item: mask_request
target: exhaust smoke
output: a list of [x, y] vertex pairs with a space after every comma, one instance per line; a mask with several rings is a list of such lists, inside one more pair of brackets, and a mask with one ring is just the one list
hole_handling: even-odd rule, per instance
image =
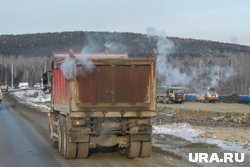
[[190, 79], [185, 73], [181, 73], [179, 69], [174, 67], [169, 63], [170, 55], [175, 53], [176, 48], [173, 42], [164, 35], [166, 34], [162, 31], [157, 31], [156, 29], [152, 28], [147, 28], [147, 33], [150, 38], [156, 38], [157, 42], [156, 47], [157, 45], [157, 50], [158, 54], [156, 67], [157, 73], [157, 79], [160, 85], [164, 86], [169, 85], [178, 85], [176, 84], [182, 85], [186, 85], [186, 83], [190, 81]]
[[[203, 91], [208, 87], [216, 87], [220, 86], [220, 82], [225, 82], [230, 79], [234, 74], [235, 76], [235, 71], [232, 65], [226, 65], [222, 63], [214, 64], [215, 65], [208, 64], [206, 58], [200, 58], [200, 62], [202, 65], [194, 67], [187, 67], [182, 61], [181, 66], [183, 68], [177, 67], [181, 65], [174, 65], [173, 59], [175, 59], [174, 55], [178, 55], [177, 50], [178, 48], [171, 39], [167, 38], [163, 31], [159, 31], [154, 28], [148, 28], [147, 31], [148, 37], [156, 40], [156, 44], [158, 55], [156, 68], [157, 72], [157, 76], [158, 86], [164, 86], [177, 85], [184, 86], [197, 93], [205, 92]], [[183, 60], [186, 61], [188, 60]]]

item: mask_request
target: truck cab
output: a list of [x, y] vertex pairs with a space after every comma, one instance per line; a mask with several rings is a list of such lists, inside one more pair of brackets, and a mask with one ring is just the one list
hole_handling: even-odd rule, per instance
[[183, 103], [185, 100], [184, 92], [184, 88], [182, 87], [169, 87], [167, 90], [167, 95], [169, 98], [171, 103]]
[[157, 88], [157, 93], [156, 102], [161, 103], [169, 104], [174, 103], [183, 103], [185, 101], [185, 97], [184, 95], [185, 89], [184, 87], [180, 87], [172, 86], [170, 87], [162, 86]]

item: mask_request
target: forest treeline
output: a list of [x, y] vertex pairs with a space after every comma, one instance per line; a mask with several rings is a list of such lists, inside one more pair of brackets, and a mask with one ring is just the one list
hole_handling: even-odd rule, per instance
[[[43, 71], [50, 68], [50, 64], [53, 52], [69, 51], [69, 49], [79, 52], [83, 50], [90, 52], [97, 52], [104, 51], [107, 47], [110, 51], [119, 52], [128, 52], [129, 57], [150, 57], [153, 48], [157, 48], [157, 37], [134, 33], [100, 32], [88, 32], [78, 31], [76, 32], [45, 33], [14, 35], [0, 35], [0, 84], [8, 83], [10, 86], [11, 76], [10, 78], [12, 64], [14, 68], [14, 85], [16, 85], [22, 81], [26, 81], [30, 83], [30, 85], [40, 81]], [[217, 71], [216, 78], [218, 81], [219, 92], [228, 94], [232, 93], [245, 94], [250, 85], [250, 47], [248, 46], [233, 44], [201, 40], [167, 37], [174, 43], [174, 50], [168, 58], [172, 66], [179, 69], [181, 73], [189, 76], [194, 75], [194, 71], [198, 72], [198, 77], [192, 76], [193, 80], [188, 84], [197, 84], [191, 82], [201, 82], [201, 85], [205, 87], [212, 79], [210, 73], [208, 78], [206, 75], [215, 67], [221, 67], [222, 70]], [[230, 69], [230, 76], [225, 76], [224, 69]]]
[[[111, 49], [114, 51], [128, 52], [129, 55], [134, 56], [147, 56], [151, 54], [152, 48], [156, 48], [157, 38], [143, 34], [134, 33], [100, 32], [89, 32], [77, 31], [75, 32], [64, 32], [28, 34], [18, 35], [0, 35], [0, 54], [5, 55], [14, 55], [37, 56], [51, 56], [51, 52], [64, 51], [68, 51], [70, 48], [76, 51], [81, 51], [84, 47], [88, 47], [89, 51], [95, 52], [96, 51], [102, 51], [105, 49], [105, 45], [111, 45]], [[248, 46], [226, 43], [217, 42], [201, 40], [179, 38], [173, 37], [167, 37], [175, 44], [176, 48], [175, 52], [181, 54], [204, 55], [211, 54], [217, 56], [224, 55], [230, 53], [242, 52], [243, 53], [250, 53], [250, 47]]]

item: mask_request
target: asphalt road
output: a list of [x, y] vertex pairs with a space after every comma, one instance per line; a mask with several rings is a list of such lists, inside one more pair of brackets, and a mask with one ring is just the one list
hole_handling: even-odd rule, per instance
[[6, 95], [2, 104], [0, 104], [0, 167], [74, 167], [128, 167], [126, 166], [133, 167], [145, 166], [156, 167], [171, 167], [171, 164], [176, 164], [175, 161], [154, 153], [150, 158], [145, 158], [127, 159], [124, 155], [120, 155], [118, 152], [108, 153], [94, 153], [89, 159], [81, 160], [65, 160], [60, 157], [56, 149], [51, 146], [47, 126], [48, 128], [47, 118], [46, 113], [43, 113], [19, 103], [16, 99], [8, 95]]

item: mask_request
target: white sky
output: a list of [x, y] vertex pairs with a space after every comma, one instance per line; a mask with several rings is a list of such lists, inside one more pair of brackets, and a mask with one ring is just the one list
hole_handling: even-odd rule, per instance
[[146, 33], [147, 28], [152, 27], [160, 31], [164, 31], [167, 36], [183, 37], [188, 38], [202, 39], [250, 45], [250, 1], [244, 0], [0, 0], [0, 34], [17, 34], [30, 33], [72, 31], [98, 31], [135, 32]]

